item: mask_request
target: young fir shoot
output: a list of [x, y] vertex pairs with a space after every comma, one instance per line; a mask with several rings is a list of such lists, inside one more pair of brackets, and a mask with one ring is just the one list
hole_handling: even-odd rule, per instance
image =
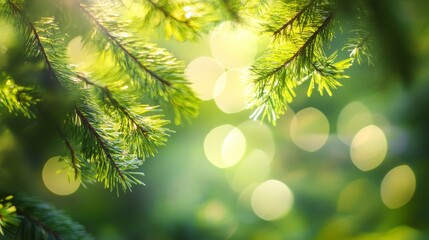
[[256, 60], [251, 69], [253, 74], [251, 87], [255, 95], [249, 105], [255, 110], [251, 118], [266, 118], [274, 124], [278, 118], [287, 109], [287, 105], [291, 103], [296, 96], [296, 87], [308, 82], [307, 96], [311, 96], [315, 88], [321, 96], [325, 92], [331, 97], [332, 90], [342, 85], [340, 80], [349, 77], [343, 72], [350, 67], [355, 59], [360, 63], [362, 54], [368, 56], [368, 62], [372, 62], [367, 46], [367, 37], [362, 38], [361, 35], [349, 39], [346, 45], [347, 49], [353, 48], [349, 58], [337, 60], [338, 52], [328, 54], [329, 44], [333, 39], [337, 28], [337, 8], [335, 2], [326, 0], [317, 0], [301, 1], [297, 0], [283, 1], [278, 0], [271, 3], [262, 25], [264, 34], [270, 36], [272, 40], [265, 52]]

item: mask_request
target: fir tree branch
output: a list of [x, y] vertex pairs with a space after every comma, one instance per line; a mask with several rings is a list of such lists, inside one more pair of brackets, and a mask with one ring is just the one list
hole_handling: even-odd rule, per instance
[[[129, 108], [123, 100], [118, 100], [107, 86], [103, 86], [89, 79], [82, 74], [77, 74], [77, 78], [81, 80], [85, 83], [96, 88], [102, 92], [103, 98], [107, 98], [107, 102], [103, 101], [106, 104], [119, 112], [120, 118], [125, 117], [125, 121], [119, 120], [123, 126], [123, 130], [124, 136], [130, 136], [130, 141], [129, 146], [137, 145], [136, 150], [139, 157], [145, 158], [145, 156], [154, 155], [156, 145], [157, 147], [165, 144], [168, 130], [161, 127], [165, 124], [169, 122], [169, 121], [158, 119], [158, 116], [140, 117], [147, 111], [151, 111], [155, 108], [149, 106], [145, 107], [144, 111], [140, 111], [136, 114], [133, 110]], [[133, 144], [135, 142], [141, 142], [137, 140], [141, 136], [143, 136], [145, 142]], [[112, 114], [111, 110], [108, 110], [107, 114]]]
[[101, 148], [104, 154], [108, 160], [114, 168], [116, 172], [119, 176], [123, 182], [127, 182], [122, 171], [117, 164], [113, 158], [104, 140], [99, 134], [89, 121], [80, 110], [79, 108], [75, 108], [75, 112], [84, 126], [95, 138], [98, 144]]
[[10, 201], [14, 198], [13, 197], [12, 195], [9, 195], [5, 197], [0, 199], [0, 234], [3, 235], [12, 227], [19, 224], [19, 220], [16, 215], [16, 208], [12, 202]]
[[220, 7], [220, 8], [224, 14], [222, 14], [227, 16], [226, 18], [227, 20], [231, 20], [237, 22], [241, 22], [242, 20], [240, 14], [239, 16], [239, 11], [242, 5], [242, 3], [241, 1], [233, 0], [218, 0]]
[[95, 83], [91, 81], [87, 78], [83, 76], [78, 74], [77, 77], [81, 80], [85, 82], [86, 84], [91, 85], [100, 89], [103, 91], [111, 103], [121, 111], [138, 129], [147, 140], [148, 136], [148, 135], [150, 131], [145, 127], [140, 125], [137, 121], [131, 114], [128, 110], [127, 108], [122, 105], [114, 98], [112, 93], [107, 86], [102, 86]]
[[141, 62], [139, 61], [137, 57], [130, 53], [122, 43], [115, 36], [111, 34], [103, 24], [94, 16], [81, 4], [79, 4], [80, 9], [85, 13], [85, 15], [89, 17], [94, 23], [105, 35], [107, 37], [111, 40], [111, 42], [120, 48], [124, 54], [128, 57], [140, 68], [146, 72], [152, 77], [164, 85], [170, 87], [172, 87], [171, 83], [168, 81], [162, 78], [152, 71]]
[[21, 221], [25, 221], [33, 223], [33, 225], [35, 225], [42, 230], [42, 231], [55, 239], [60, 240], [64, 239], [55, 231], [48, 226], [43, 222], [35, 218], [23, 210], [19, 208], [17, 208], [17, 213], [21, 218], [25, 218]]
[[15, 239], [45, 239], [68, 240], [92, 239], [92, 238], [81, 225], [73, 221], [67, 216], [50, 205], [34, 198], [24, 197], [16, 194], [12, 200], [13, 205], [16, 207], [16, 213], [19, 221], [10, 231], [15, 237]]
[[302, 8], [291, 18], [284, 24], [279, 28], [272, 33], [272, 36], [275, 38], [284, 33], [286, 30], [291, 28], [293, 24], [297, 21], [312, 7], [313, 7], [318, 0], [311, 0], [309, 3]]
[[77, 159], [75, 151], [72, 145], [62, 130], [58, 127], [57, 126], [57, 130], [60, 136], [63, 140], [68, 151], [69, 151], [71, 159], [71, 164], [75, 174], [75, 180], [77, 180], [80, 172], [78, 165], [78, 159]]
[[37, 30], [33, 23], [29, 20], [18, 6], [10, 0], [7, 0], [7, 4], [9, 4], [12, 9], [18, 14], [20, 18], [23, 22], [29, 29], [33, 36], [38, 49], [41, 54], [44, 61], [47, 66], [47, 69], [49, 73], [49, 78], [52, 82], [52, 84], [56, 85], [60, 85], [60, 81], [57, 79], [56, 74], [52, 66], [48, 56], [45, 49], [44, 45], [43, 45]]
[[[164, 16], [165, 17], [174, 21], [180, 24], [185, 24], [186, 27], [192, 30], [195, 35], [197, 33], [195, 29], [191, 26], [188, 19], [184, 21], [179, 19], [173, 15], [162, 6], [158, 4], [152, 0], [143, 0], [149, 3], [152, 7], [161, 12]], [[168, 2], [167, 4], [169, 4]]]
[[[195, 96], [184, 76], [183, 69], [183, 64], [173, 57], [170, 53], [163, 49], [144, 42], [132, 32], [124, 32], [124, 29], [133, 29], [132, 24], [128, 21], [124, 22], [111, 14], [104, 8], [91, 6], [89, 7], [83, 4], [78, 4], [84, 16], [94, 23], [95, 27], [89, 39], [97, 42], [96, 47], [105, 52], [104, 56], [111, 56], [119, 68], [112, 68], [112, 73], [108, 75], [103, 72], [103, 76], [97, 76], [98, 71], [91, 74], [98, 79], [105, 79], [108, 81], [123, 81], [128, 78], [134, 84], [145, 92], [164, 109], [172, 109], [174, 112], [176, 125], [181, 122], [182, 117], [188, 118], [197, 114], [198, 100]], [[109, 45], [111, 49], [105, 51]]]
[[[329, 24], [333, 18], [334, 17], [334, 13], [330, 13], [324, 20], [322, 23], [311, 35], [297, 51], [281, 65], [277, 67], [266, 75], [267, 76], [263, 76], [263, 79], [275, 74], [283, 68], [288, 66], [291, 62], [295, 60], [299, 57], [302, 56], [303, 53], [308, 52], [307, 49], [310, 46], [314, 43], [321, 32], [326, 29]], [[310, 58], [309, 57], [311, 63], [311, 56]]]

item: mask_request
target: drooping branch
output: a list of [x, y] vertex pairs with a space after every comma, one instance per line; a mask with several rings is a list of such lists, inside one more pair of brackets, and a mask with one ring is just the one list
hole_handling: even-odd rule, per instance
[[91, 81], [87, 78], [79, 74], [76, 76], [81, 80], [85, 82], [86, 84], [91, 85], [101, 90], [106, 96], [113, 105], [123, 113], [126, 118], [130, 120], [134, 126], [136, 126], [138, 130], [142, 133], [145, 138], [148, 139], [148, 135], [150, 132], [150, 130], [138, 123], [136, 119], [132, 116], [128, 109], [119, 103], [119, 101], [115, 98], [114, 98], [112, 93], [107, 86], [102, 86]]
[[126, 181], [121, 169], [119, 167], [115, 161], [108, 148], [105, 142], [105, 141], [100, 135], [94, 127], [85, 116], [81, 111], [80, 109], [76, 107], [75, 112], [78, 117], [84, 126], [91, 134], [96, 140], [97, 144], [99, 145], [103, 152], [105, 156], [114, 168], [115, 170], [118, 174], [122, 181]]
[[59, 86], [61, 84], [60, 83], [53, 68], [50, 60], [36, 28], [32, 22], [28, 19], [22, 11], [16, 4], [9, 0], [7, 2], [14, 11], [18, 14], [19, 14], [20, 18], [28, 28], [32, 34], [33, 36], [39, 51], [41, 53], [44, 63], [46, 64], [49, 75], [49, 79], [53, 82], [51, 83]]
[[279, 28], [273, 32], [272, 36], [275, 38], [287, 29], [292, 27], [292, 25], [302, 17], [317, 1], [318, 0], [311, 0], [308, 4], [299, 10], [293, 17], [288, 20]]
[[85, 15], [91, 19], [91, 20], [111, 42], [121, 49], [124, 55], [125, 55], [131, 59], [139, 68], [143, 70], [147, 73], [152, 77], [158, 81], [163, 85], [168, 87], [172, 87], [172, 85], [168, 80], [164, 79], [151, 70], [146, 66], [134, 55], [109, 31], [96, 17], [92, 15], [90, 11], [83, 6], [82, 4], [78, 3], [79, 7]]
[[295, 60], [304, 53], [306, 52], [307, 48], [313, 44], [314, 43], [321, 32], [326, 29], [329, 24], [332, 20], [334, 16], [334, 14], [332, 11], [325, 19], [322, 23], [311, 35], [297, 51], [281, 65], [277, 67], [267, 74], [262, 78], [266, 78], [270, 76], [275, 74], [283, 68], [288, 66], [291, 62]]

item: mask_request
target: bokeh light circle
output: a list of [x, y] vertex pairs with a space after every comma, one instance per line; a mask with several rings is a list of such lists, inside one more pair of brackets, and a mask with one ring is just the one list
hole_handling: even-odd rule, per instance
[[231, 22], [227, 21], [219, 25], [215, 30], [211, 32], [210, 40], [210, 44], [212, 55], [225, 67], [229, 69], [232, 68], [236, 68], [245, 67], [251, 65], [256, 54], [257, 53], [258, 39], [257, 35], [256, 35], [249, 30], [243, 28]]
[[275, 143], [273, 134], [271, 128], [265, 123], [261, 121], [257, 120], [246, 120], [238, 125], [237, 128], [239, 128], [246, 137], [246, 143], [247, 149], [258, 149], [263, 151], [267, 156], [270, 162], [273, 158], [275, 153]]
[[344, 107], [339, 115], [337, 123], [337, 130], [338, 138], [343, 142], [350, 146], [353, 138], [359, 130], [366, 126], [373, 124], [373, 117], [370, 111], [365, 105], [360, 102], [355, 101], [350, 103], [345, 107]]
[[68, 59], [70, 64], [72, 64], [79, 70], [85, 71], [87, 67], [90, 67], [93, 63], [94, 65], [96, 57], [95, 59], [96, 54], [94, 54], [90, 51], [90, 47], [87, 46], [89, 45], [85, 45], [81, 36], [76, 36], [68, 43], [67, 48], [67, 53]]
[[325, 115], [320, 111], [314, 108], [306, 108], [296, 113], [291, 122], [290, 127], [290, 134], [293, 141], [297, 146], [304, 150], [311, 152], [317, 151], [319, 149], [325, 144], [328, 138], [329, 134], [329, 123]]
[[192, 84], [191, 86], [192, 88], [202, 100], [210, 100], [217, 96], [217, 92], [215, 90], [215, 85], [219, 78], [224, 72], [223, 67], [214, 59], [210, 57], [203, 56], [195, 59], [189, 63], [185, 71], [186, 76]]
[[266, 153], [258, 149], [255, 149], [246, 156], [240, 163], [231, 181], [231, 187], [236, 191], [240, 192], [250, 185], [265, 180], [269, 173], [270, 164], [271, 158], [270, 160]]
[[239, 162], [243, 156], [245, 152], [246, 146], [246, 139], [242, 132], [237, 128], [231, 125], [227, 124], [216, 127], [211, 130], [206, 136], [204, 143], [204, 148], [205, 154], [208, 160], [215, 166], [219, 168], [228, 168], [233, 166]]
[[253, 192], [251, 198], [251, 204], [252, 208], [256, 215], [262, 219], [269, 221], [277, 220], [285, 216], [292, 208], [294, 199], [292, 191], [282, 182], [275, 180], [271, 179], [264, 182], [257, 186]]
[[415, 192], [416, 184], [416, 178], [413, 171], [409, 166], [405, 165], [401, 165], [390, 170], [385, 176], [382, 181], [380, 191], [382, 200], [385, 205], [389, 208], [393, 209], [401, 207], [410, 201]]
[[223, 73], [216, 84], [215, 91], [217, 93], [214, 99], [217, 106], [220, 110], [226, 113], [234, 113], [239, 112], [245, 109], [247, 100], [248, 99], [246, 95], [244, 82], [243, 81], [244, 76], [246, 76], [247, 72], [245, 69], [234, 69]]
[[69, 195], [73, 193], [78, 189], [80, 185], [80, 179], [75, 179], [73, 170], [69, 168], [65, 162], [59, 161], [61, 157], [57, 156], [48, 159], [43, 168], [42, 175], [43, 181], [48, 190], [57, 195]]
[[374, 125], [370, 125], [365, 127], [358, 132], [353, 139], [351, 146], [350, 154], [352, 161], [360, 170], [364, 171], [368, 171], [373, 169], [380, 165], [383, 161], [386, 155], [387, 151], [387, 141], [383, 131], [378, 127]]

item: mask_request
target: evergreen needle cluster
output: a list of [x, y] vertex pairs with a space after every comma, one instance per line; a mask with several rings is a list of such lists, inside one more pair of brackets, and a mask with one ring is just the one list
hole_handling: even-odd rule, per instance
[[[287, 105], [296, 97], [296, 87], [308, 82], [307, 96], [311, 96], [315, 88], [321, 96], [325, 92], [331, 97], [333, 89], [343, 85], [340, 80], [348, 77], [345, 72], [352, 64], [356, 58], [359, 64], [363, 55], [368, 56], [368, 62], [372, 59], [368, 44], [370, 36], [365, 30], [365, 25], [357, 20], [356, 25], [363, 26], [354, 31], [359, 34], [349, 37], [344, 48], [352, 52], [349, 56], [339, 60], [337, 51], [329, 53], [329, 44], [333, 39], [336, 32], [341, 31], [337, 18], [341, 15], [335, 1], [321, 0], [311, 0], [307, 1], [297, 0], [286, 1], [276, 0], [271, 3], [262, 21], [263, 33], [272, 39], [264, 54], [256, 60], [251, 69], [253, 74], [251, 86], [254, 94], [250, 107], [255, 108], [252, 118], [266, 118], [274, 124], [279, 117], [287, 109]], [[362, 40], [362, 31], [367, 33]], [[362, 14], [368, 12], [362, 10]]]

